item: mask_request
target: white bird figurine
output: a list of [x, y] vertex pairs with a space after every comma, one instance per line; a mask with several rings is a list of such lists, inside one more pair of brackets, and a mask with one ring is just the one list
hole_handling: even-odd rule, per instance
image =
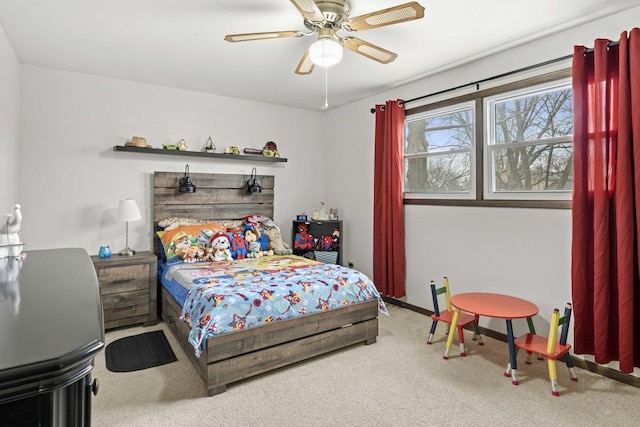
[[22, 250], [22, 243], [18, 234], [21, 228], [22, 217], [21, 208], [19, 204], [13, 206], [11, 214], [5, 214], [0, 223], [0, 258], [11, 256], [18, 256]]

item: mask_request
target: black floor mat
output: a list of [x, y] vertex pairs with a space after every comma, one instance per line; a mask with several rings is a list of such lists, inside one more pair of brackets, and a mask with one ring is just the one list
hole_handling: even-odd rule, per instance
[[109, 344], [106, 348], [105, 353], [107, 370], [114, 372], [127, 372], [145, 369], [173, 362], [177, 359], [169, 344], [162, 330], [158, 330], [133, 336], [125, 337], [117, 340]]

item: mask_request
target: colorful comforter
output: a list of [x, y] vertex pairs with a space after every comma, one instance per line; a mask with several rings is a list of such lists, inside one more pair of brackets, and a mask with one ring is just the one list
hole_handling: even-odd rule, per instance
[[326, 264], [293, 255], [244, 259], [233, 261], [172, 265], [164, 270], [163, 281], [177, 281], [188, 290], [181, 314], [181, 320], [187, 321], [192, 329], [188, 338], [198, 357], [202, 351], [208, 336], [226, 333], [320, 311], [324, 311], [372, 299], [377, 299], [380, 312], [388, 315], [384, 302], [370, 279], [365, 275], [355, 270], [332, 264]]

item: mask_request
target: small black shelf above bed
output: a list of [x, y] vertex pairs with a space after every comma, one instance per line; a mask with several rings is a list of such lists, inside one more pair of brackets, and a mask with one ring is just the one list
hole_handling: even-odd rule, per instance
[[287, 158], [275, 157], [267, 157], [260, 155], [239, 155], [219, 153], [211, 153], [192, 151], [169, 150], [165, 149], [127, 146], [114, 146], [114, 151], [140, 153], [169, 155], [199, 157], [232, 160], [249, 161], [272, 162], [287, 162]]

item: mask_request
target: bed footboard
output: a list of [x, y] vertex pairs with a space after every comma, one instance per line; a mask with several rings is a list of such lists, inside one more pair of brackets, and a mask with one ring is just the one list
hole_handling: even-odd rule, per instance
[[278, 322], [272, 324], [221, 335], [209, 338], [206, 347], [199, 358], [195, 357], [193, 349], [187, 340], [189, 329], [187, 324], [178, 320], [181, 308], [166, 291], [162, 288], [161, 307], [161, 315], [170, 328], [207, 385], [208, 394], [211, 396], [225, 391], [228, 384], [359, 343], [372, 344], [376, 342], [378, 331], [378, 301], [370, 301], [354, 304], [341, 308]]

